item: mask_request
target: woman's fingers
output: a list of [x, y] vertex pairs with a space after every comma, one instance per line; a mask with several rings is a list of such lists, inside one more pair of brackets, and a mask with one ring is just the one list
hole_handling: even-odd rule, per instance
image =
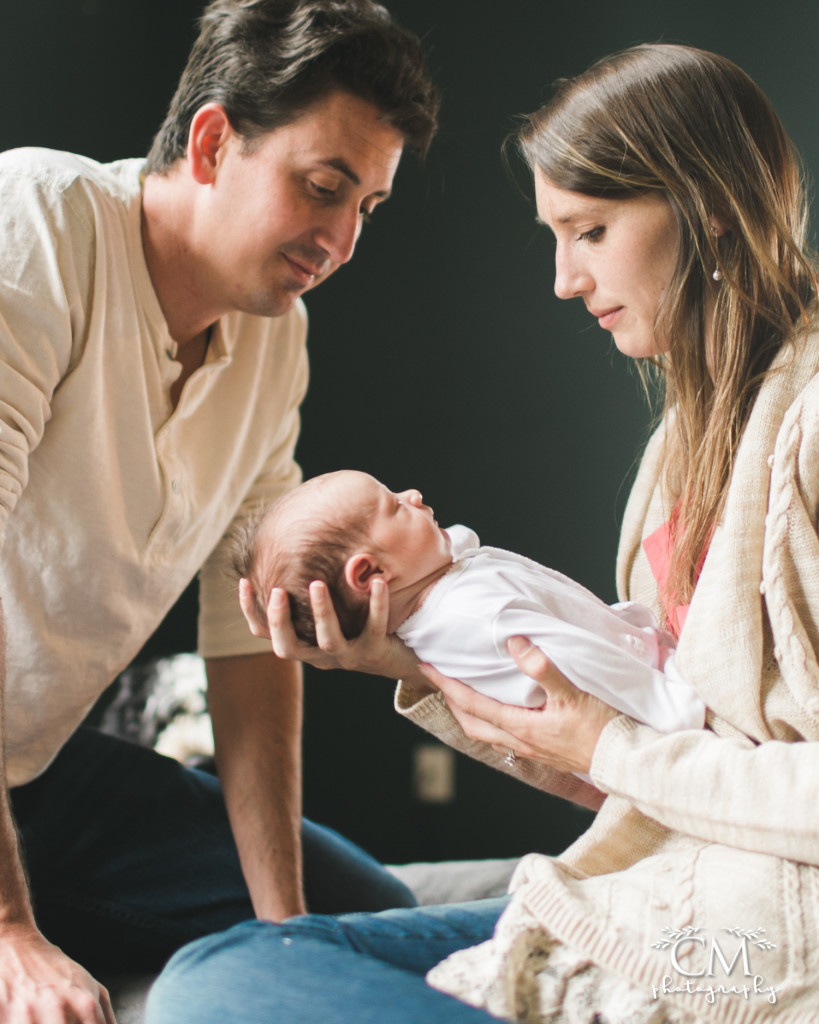
[[468, 737], [496, 748], [512, 749], [518, 757], [536, 760], [562, 771], [588, 772], [600, 732], [618, 712], [598, 699], [576, 688], [549, 660], [539, 649], [523, 637], [510, 638], [508, 647], [521, 670], [539, 684], [543, 691], [543, 704], [535, 708], [504, 704], [477, 692], [459, 681], [447, 678], [428, 666], [422, 668], [423, 673], [443, 694], [452, 713]]
[[527, 638], [520, 636], [512, 636], [507, 643], [507, 649], [522, 672], [534, 680], [544, 689], [546, 697], [571, 696], [572, 692], [577, 693], [576, 689], [543, 653], [540, 649]]
[[520, 737], [514, 737], [511, 730], [521, 727], [523, 717], [529, 709], [505, 704], [481, 694], [459, 681], [444, 676], [429, 664], [420, 665], [420, 671], [444, 696], [452, 712], [469, 738], [488, 744], [509, 747], [514, 739], [519, 745]]

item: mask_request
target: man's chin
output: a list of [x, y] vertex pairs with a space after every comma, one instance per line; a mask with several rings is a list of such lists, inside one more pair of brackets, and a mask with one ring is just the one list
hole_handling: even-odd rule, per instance
[[292, 310], [296, 302], [306, 289], [279, 289], [273, 294], [269, 293], [248, 298], [241, 306], [241, 311], [248, 314], [270, 318], [283, 316]]

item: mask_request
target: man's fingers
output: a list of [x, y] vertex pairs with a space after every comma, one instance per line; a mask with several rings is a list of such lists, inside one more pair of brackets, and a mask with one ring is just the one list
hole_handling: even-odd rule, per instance
[[309, 593], [316, 629], [316, 637], [319, 648], [330, 655], [343, 647], [346, 641], [340, 628], [333, 604], [325, 584], [320, 581], [315, 581], [309, 585]]
[[267, 625], [260, 621], [252, 586], [249, 580], [241, 578], [238, 590], [240, 606], [251, 633], [256, 636], [269, 636]]
[[279, 658], [287, 658], [292, 656], [292, 652], [298, 647], [299, 642], [292, 625], [288, 600], [286, 592], [280, 588], [274, 588], [271, 593], [267, 609], [267, 622], [274, 652]]
[[113, 1018], [113, 1012], [108, 1016], [105, 1011], [102, 999], [102, 989], [97, 999], [93, 993], [84, 991], [73, 996], [70, 1002], [71, 1008], [80, 1024], [108, 1024]]
[[370, 593], [369, 609], [366, 632], [371, 635], [382, 636], [386, 635], [389, 610], [389, 593], [385, 581], [381, 579], [374, 579]]
[[112, 1005], [109, 992], [106, 988], [101, 986], [100, 989], [100, 1004], [102, 1009], [105, 1024], [117, 1024]]

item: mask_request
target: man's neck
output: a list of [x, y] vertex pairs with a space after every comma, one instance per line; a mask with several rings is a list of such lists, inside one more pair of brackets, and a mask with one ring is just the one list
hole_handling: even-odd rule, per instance
[[195, 253], [189, 239], [189, 227], [192, 222], [193, 212], [186, 180], [180, 165], [163, 174], [149, 174], [143, 184], [141, 225], [143, 250], [151, 281], [172, 338], [181, 345], [199, 337], [228, 310], [219, 308], [212, 298], [212, 291], [203, 287]]

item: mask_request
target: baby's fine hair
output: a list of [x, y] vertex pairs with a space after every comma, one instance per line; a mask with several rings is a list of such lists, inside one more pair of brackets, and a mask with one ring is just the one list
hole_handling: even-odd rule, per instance
[[348, 641], [360, 635], [367, 621], [369, 606], [368, 600], [355, 594], [346, 582], [344, 574], [346, 561], [364, 538], [366, 525], [359, 516], [349, 515], [340, 522], [330, 522], [323, 511], [304, 511], [293, 516], [293, 508], [302, 495], [299, 488], [270, 505], [233, 531], [229, 550], [231, 575], [235, 580], [247, 579], [251, 585], [257, 618], [263, 623], [267, 623], [267, 607], [272, 590], [278, 586], [287, 592], [294, 631], [300, 640], [317, 647], [316, 627], [309, 596], [309, 583], [316, 581], [325, 582], [343, 634]]

